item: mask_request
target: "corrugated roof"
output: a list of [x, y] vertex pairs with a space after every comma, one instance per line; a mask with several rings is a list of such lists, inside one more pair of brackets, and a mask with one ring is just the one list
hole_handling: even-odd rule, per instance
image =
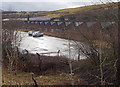
[[96, 23], [97, 22], [86, 22], [88, 28], [89, 27], [90, 27]]
[[44, 21], [51, 20], [51, 18], [29, 18], [30, 21]]

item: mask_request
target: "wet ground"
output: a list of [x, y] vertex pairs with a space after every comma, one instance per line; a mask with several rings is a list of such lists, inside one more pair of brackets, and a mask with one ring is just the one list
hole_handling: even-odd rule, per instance
[[[24, 50], [25, 49], [29, 51], [31, 53], [35, 53], [33, 54], [38, 53], [44, 55], [54, 56], [58, 55], [58, 53], [56, 52], [60, 51], [59, 54], [60, 55], [62, 56], [66, 56], [68, 59], [69, 55], [69, 47], [68, 43], [69, 45], [69, 40], [59, 38], [55, 37], [53, 37], [45, 35], [42, 37], [36, 37], [28, 36], [28, 33], [26, 32], [22, 32], [20, 33], [22, 38], [20, 44], [20, 50]], [[77, 59], [78, 55], [78, 52], [75, 46], [77, 45], [73, 42], [70, 42], [70, 57], [73, 59]], [[85, 58], [83, 57], [85, 56], [81, 55], [81, 59]]]

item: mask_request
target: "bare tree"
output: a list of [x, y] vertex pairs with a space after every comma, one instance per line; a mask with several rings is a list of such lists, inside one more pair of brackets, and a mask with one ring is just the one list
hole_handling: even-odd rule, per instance
[[17, 31], [18, 25], [17, 23], [14, 24], [15, 21], [9, 21], [7, 22], [3, 22], [3, 26], [2, 29], [3, 27], [2, 34], [2, 42], [3, 44], [2, 45], [3, 49], [2, 50], [4, 60], [3, 58], [3, 64], [5, 67], [6, 65], [10, 74], [10, 78], [11, 80], [10, 79], [11, 83], [10, 81], [11, 84], [13, 80], [12, 77], [13, 74], [17, 73], [18, 68], [19, 69], [18, 65], [19, 63], [19, 58], [20, 60], [19, 55], [19, 50], [18, 48], [20, 44], [21, 38], [20, 33], [21, 32]]

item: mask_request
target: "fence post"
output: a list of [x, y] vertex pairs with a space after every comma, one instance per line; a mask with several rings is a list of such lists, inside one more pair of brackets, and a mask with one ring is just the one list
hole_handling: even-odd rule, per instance
[[40, 56], [40, 54], [36, 53], [38, 57], [39, 61], [39, 71], [41, 71], [42, 59]]
[[80, 53], [78, 53], [78, 62], [80, 59]]
[[60, 55], [60, 51], [59, 49], [57, 53], [58, 55], [59, 57]]

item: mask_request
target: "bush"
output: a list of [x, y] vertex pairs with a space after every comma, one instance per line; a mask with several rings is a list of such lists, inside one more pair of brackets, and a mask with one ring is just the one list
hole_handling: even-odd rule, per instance
[[54, 71], [58, 70], [63, 71], [67, 71], [69, 63], [68, 65], [68, 59], [63, 57], [55, 56], [54, 57], [50, 56], [39, 56], [36, 54], [31, 54], [25, 55], [21, 54], [22, 56], [21, 57], [22, 63], [25, 63], [21, 65], [20, 63], [21, 67], [19, 68], [23, 71], [28, 72], [33, 72], [39, 74], [42, 72], [49, 70], [53, 70]]

